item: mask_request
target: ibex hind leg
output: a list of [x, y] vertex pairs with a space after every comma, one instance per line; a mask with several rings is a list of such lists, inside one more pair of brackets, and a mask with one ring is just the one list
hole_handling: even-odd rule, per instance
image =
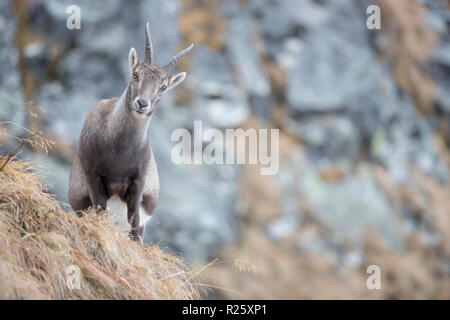
[[145, 226], [149, 221], [157, 205], [158, 200], [159, 196], [159, 180], [157, 167], [153, 153], [151, 153], [150, 160], [146, 173], [144, 190], [140, 207], [140, 236], [143, 238], [145, 234]]
[[70, 171], [69, 184], [69, 189], [68, 196], [70, 204], [75, 212], [76, 211], [79, 216], [81, 216], [81, 211], [87, 209], [92, 205], [88, 190], [86, 179], [78, 157], [76, 156]]
[[140, 207], [139, 216], [140, 214], [140, 226], [139, 230], [141, 238], [143, 239], [145, 234], [145, 230], [146, 224], [150, 221], [153, 212], [156, 207], [157, 200], [153, 195], [149, 194], [144, 194], [142, 200]]

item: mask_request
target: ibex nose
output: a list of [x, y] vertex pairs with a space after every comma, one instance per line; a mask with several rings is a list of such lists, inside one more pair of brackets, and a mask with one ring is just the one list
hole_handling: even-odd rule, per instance
[[138, 99], [137, 102], [137, 103], [140, 109], [142, 109], [148, 106], [148, 102], [147, 101], [142, 99]]

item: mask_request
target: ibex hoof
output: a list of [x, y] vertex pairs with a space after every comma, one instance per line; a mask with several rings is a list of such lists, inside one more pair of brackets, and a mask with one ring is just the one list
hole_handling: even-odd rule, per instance
[[136, 241], [137, 242], [142, 246], [143, 246], [143, 241], [142, 237], [138, 234], [133, 234], [131, 231], [129, 236], [132, 241]]

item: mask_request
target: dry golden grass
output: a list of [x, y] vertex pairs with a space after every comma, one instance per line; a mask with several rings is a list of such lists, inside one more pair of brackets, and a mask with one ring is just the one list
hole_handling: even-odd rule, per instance
[[[143, 248], [128, 239], [128, 236], [117, 229], [106, 215], [89, 215], [79, 218], [72, 212], [66, 212], [61, 209], [61, 204], [50, 195], [44, 192], [44, 187], [37, 174], [32, 172], [32, 163], [13, 159], [0, 172], [0, 299], [194, 299], [200, 297], [188, 268], [181, 260], [160, 250], [157, 246]], [[66, 282], [68, 278], [67, 268], [73, 265], [78, 266], [81, 271], [80, 289], [70, 289]], [[7, 157], [0, 157], [0, 164], [5, 161]]]

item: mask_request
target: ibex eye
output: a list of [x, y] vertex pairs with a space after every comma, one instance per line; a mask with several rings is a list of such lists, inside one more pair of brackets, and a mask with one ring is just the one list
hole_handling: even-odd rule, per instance
[[132, 76], [134, 79], [138, 79], [138, 73], [137, 72], [133, 72]]
[[166, 85], [162, 85], [161, 87], [161, 91], [163, 92], [167, 90], [167, 86]]

